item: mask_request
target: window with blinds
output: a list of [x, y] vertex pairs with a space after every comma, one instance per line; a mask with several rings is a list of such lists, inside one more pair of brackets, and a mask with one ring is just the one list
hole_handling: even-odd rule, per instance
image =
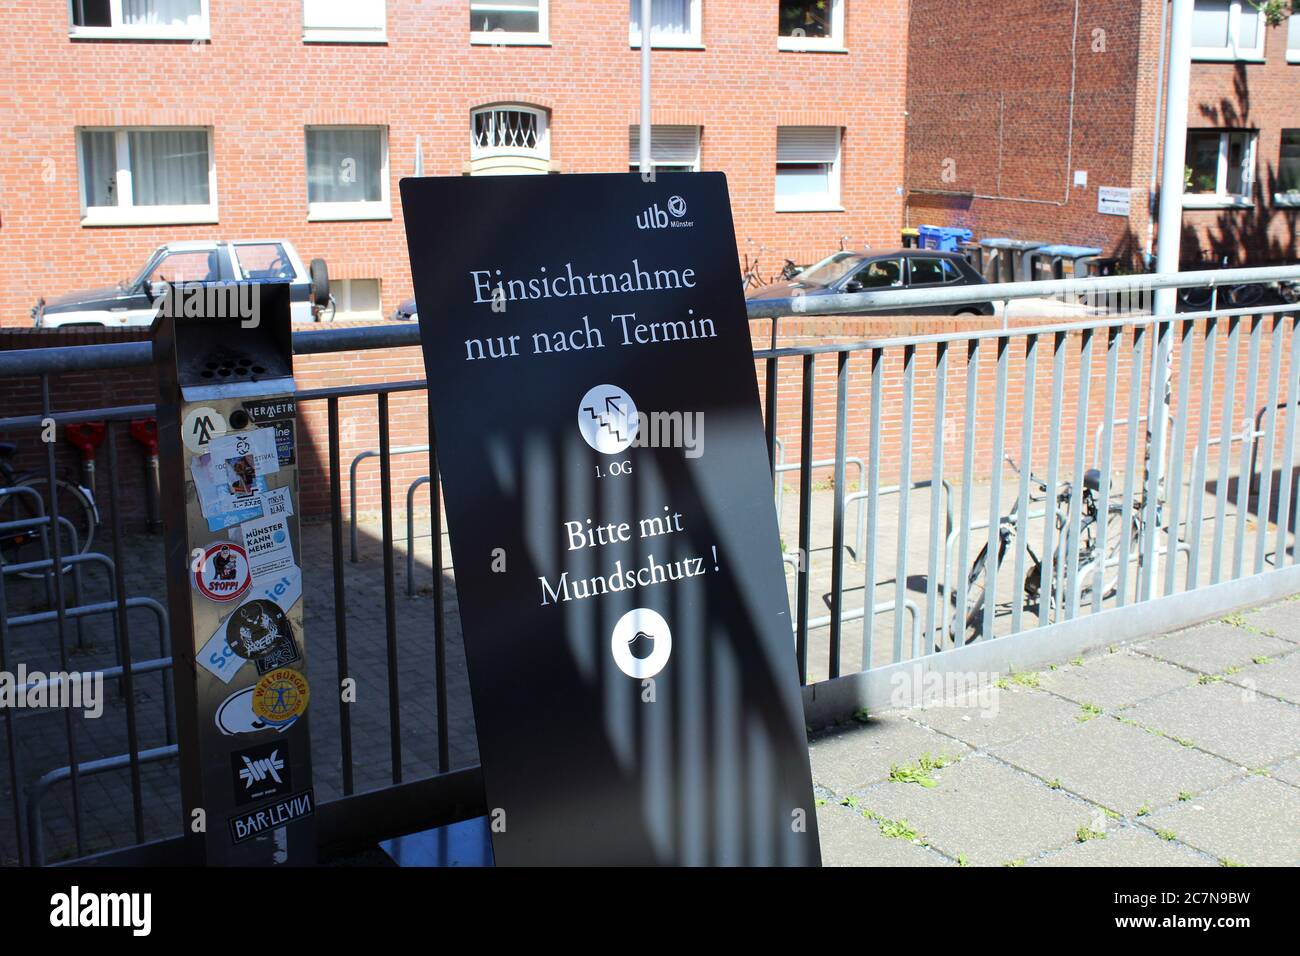
[[839, 176], [841, 130], [837, 127], [792, 126], [778, 128], [776, 176], [776, 211], [809, 211], [838, 209], [840, 192]]
[[[702, 33], [701, 0], [651, 0], [651, 29], [652, 47], [684, 47], [697, 46], [702, 43]], [[640, 47], [642, 6], [640, 0], [629, 0], [629, 44], [634, 47]]]
[[386, 38], [386, 0], [303, 0], [303, 39], [308, 42], [384, 42]]
[[470, 0], [470, 34], [472, 43], [491, 44], [539, 45], [548, 42], [548, 0]]
[[[651, 162], [657, 171], [668, 172], [692, 172], [700, 170], [700, 127], [685, 125], [654, 125], [651, 129]], [[629, 127], [629, 166], [632, 171], [640, 171], [640, 125], [634, 124]]]

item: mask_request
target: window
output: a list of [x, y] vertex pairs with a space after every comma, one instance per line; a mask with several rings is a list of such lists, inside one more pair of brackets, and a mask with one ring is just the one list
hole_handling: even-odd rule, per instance
[[336, 304], [335, 319], [382, 319], [380, 280], [375, 278], [354, 278], [352, 279], [332, 279], [330, 284], [331, 294]]
[[215, 247], [200, 249], [188, 249], [168, 252], [154, 262], [146, 277], [147, 284], [151, 286], [165, 282], [213, 282], [221, 280], [220, 257]]
[[382, 43], [386, 40], [386, 0], [303, 0], [303, 38], [305, 42]]
[[779, 127], [777, 140], [776, 211], [830, 211], [839, 209], [840, 151], [841, 130], [837, 127]]
[[549, 171], [549, 132], [546, 112], [538, 109], [517, 105], [501, 105], [477, 109], [471, 113], [470, 148], [472, 174], [502, 174], [545, 173]]
[[1300, 9], [1296, 9], [1288, 19], [1287, 62], [1292, 63], [1300, 63]]
[[[652, 125], [651, 130], [651, 159], [654, 169], [659, 172], [699, 172], [700, 138], [700, 127], [694, 126]], [[629, 126], [629, 166], [632, 171], [640, 171], [640, 125]]]
[[[701, 0], [651, 0], [651, 31], [652, 47], [699, 47], [702, 43]], [[630, 0], [629, 45], [640, 48], [642, 7], [641, 0]]]
[[83, 129], [78, 132], [78, 161], [83, 225], [119, 225], [207, 223], [217, 222], [215, 170], [212, 162], [211, 131], [206, 129], [123, 128], [115, 129]]
[[483, 44], [544, 45], [548, 43], [548, 0], [473, 0], [470, 4], [470, 29], [471, 43]]
[[1188, 130], [1187, 142], [1184, 205], [1190, 207], [1211, 207], [1250, 204], [1253, 182], [1254, 134], [1244, 131]]
[[857, 272], [846, 286], [852, 283], [858, 283], [863, 290], [901, 287], [903, 283], [903, 260], [899, 258], [873, 260]]
[[1274, 199], [1279, 205], [1300, 206], [1300, 129], [1284, 129], [1281, 133], [1281, 146], [1277, 178], [1278, 192]]
[[1263, 59], [1264, 49], [1265, 24], [1262, 13], [1247, 0], [1195, 0], [1193, 20], [1192, 54], [1194, 59], [1214, 60]]
[[281, 244], [272, 242], [237, 243], [233, 248], [236, 260], [242, 273], [242, 278], [267, 281], [293, 281], [299, 276]]
[[844, 51], [844, 0], [778, 0], [779, 21], [778, 48], [783, 50], [824, 51]]
[[940, 284], [952, 280], [954, 268], [948, 260], [932, 257], [908, 257], [908, 285], [913, 286], [927, 284]]
[[306, 146], [309, 220], [390, 219], [387, 131], [384, 127], [321, 126], [306, 128]]
[[70, 0], [70, 35], [77, 38], [176, 39], [209, 39], [208, 0]]

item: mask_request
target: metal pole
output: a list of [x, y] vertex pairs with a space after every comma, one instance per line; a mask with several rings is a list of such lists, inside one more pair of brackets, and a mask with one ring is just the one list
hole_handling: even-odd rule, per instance
[[[1159, 223], [1156, 271], [1159, 275], [1179, 273], [1192, 39], [1193, 0], [1173, 0], [1170, 30], [1165, 115], [1164, 147], [1159, 205]], [[1163, 439], [1170, 409], [1166, 397], [1170, 378], [1172, 357], [1169, 326], [1158, 327], [1153, 356], [1153, 372], [1148, 406], [1149, 442], [1153, 444], [1151, 459], [1152, 474], [1147, 485], [1151, 520], [1156, 514], [1156, 500], [1162, 494], [1165, 465]], [[1158, 317], [1172, 317], [1176, 314], [1177, 294], [1174, 289], [1161, 289], [1156, 292], [1155, 313]], [[1152, 567], [1144, 569], [1144, 598], [1155, 597], [1156, 576]], [[1144, 552], [1144, 558], [1153, 561], [1155, 555]]]
[[639, 168], [644, 181], [652, 175], [651, 143], [651, 70], [650, 63], [652, 8], [652, 0], [641, 0], [640, 20], [641, 54], [640, 126], [639, 141]]
[[[1194, 0], [1173, 0], [1170, 33], [1168, 74], [1166, 92], [1162, 176], [1159, 200], [1159, 224], [1156, 272], [1161, 275], [1179, 272], [1180, 247], [1191, 56], [1191, 34]], [[1176, 292], [1172, 289], [1161, 289], [1156, 292], [1156, 314], [1172, 316], [1176, 310]]]

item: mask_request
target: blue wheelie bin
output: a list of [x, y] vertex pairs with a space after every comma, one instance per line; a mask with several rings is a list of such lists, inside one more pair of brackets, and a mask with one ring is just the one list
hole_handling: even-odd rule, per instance
[[948, 227], [939, 227], [927, 225], [920, 225], [918, 229], [921, 248], [953, 252], [958, 251], [961, 244], [969, 241], [972, 237], [972, 233], [969, 229]]

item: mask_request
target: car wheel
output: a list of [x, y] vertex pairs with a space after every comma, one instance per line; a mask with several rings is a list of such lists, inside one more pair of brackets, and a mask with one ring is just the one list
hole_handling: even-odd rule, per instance
[[320, 307], [325, 307], [330, 297], [329, 279], [327, 266], [323, 259], [317, 258], [311, 260], [309, 266], [311, 285], [311, 294], [313, 302]]

